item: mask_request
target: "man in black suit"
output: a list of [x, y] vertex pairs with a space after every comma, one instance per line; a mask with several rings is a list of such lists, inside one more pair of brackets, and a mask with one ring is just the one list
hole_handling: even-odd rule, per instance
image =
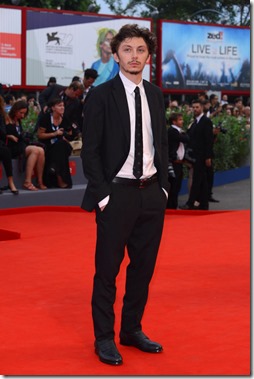
[[84, 91], [82, 95], [82, 103], [84, 103], [84, 101], [89, 91], [93, 88], [94, 88], [93, 84], [98, 76], [97, 70], [89, 68], [84, 71], [83, 86], [84, 84]]
[[[116, 281], [126, 246], [130, 260], [126, 275], [126, 290], [123, 302], [120, 336], [120, 344], [132, 346], [146, 352], [158, 353], [162, 351], [162, 347], [159, 343], [151, 341], [143, 332], [141, 322], [148, 296], [149, 285], [154, 269], [162, 232], [169, 184], [167, 178], [168, 152], [164, 100], [160, 89], [142, 78], [142, 72], [150, 56], [156, 50], [156, 37], [147, 29], [134, 24], [123, 26], [110, 43], [114, 57], [120, 68], [119, 74], [114, 78], [96, 87], [88, 93], [84, 108], [83, 145], [81, 155], [84, 172], [88, 182], [81, 208], [89, 211], [96, 210], [97, 236], [94, 278], [92, 300], [92, 310], [95, 338], [95, 351], [102, 362], [114, 365], [122, 364], [122, 358], [115, 344], [114, 319], [115, 321], [114, 306], [116, 294]], [[135, 143], [141, 135], [142, 139], [138, 147]], [[134, 135], [140, 125], [139, 136]], [[135, 163], [140, 160], [140, 166]]]
[[208, 192], [207, 171], [207, 167], [210, 167], [212, 163], [213, 149], [213, 124], [211, 120], [204, 115], [202, 101], [198, 100], [193, 100], [192, 104], [193, 112], [195, 120], [187, 131], [190, 139], [187, 147], [188, 155], [191, 156], [191, 160], [193, 168], [192, 184], [191, 185], [188, 201], [184, 206], [178, 207], [181, 209], [197, 209], [194, 202], [198, 201], [199, 203], [198, 209], [207, 210], [209, 209], [208, 202]]
[[58, 84], [54, 84], [46, 88], [41, 92], [39, 96], [39, 101], [42, 112], [39, 115], [35, 131], [39, 126], [41, 114], [46, 112], [48, 108], [48, 104], [55, 98], [60, 98], [63, 100], [65, 107], [64, 115], [69, 121], [72, 125], [73, 132], [73, 136], [78, 135], [82, 129], [82, 125], [80, 124], [82, 117], [82, 106], [80, 98], [84, 91], [84, 84], [78, 81], [72, 81], [68, 87]]
[[183, 114], [174, 112], [170, 115], [169, 122], [170, 125], [168, 129], [168, 143], [169, 163], [168, 178], [170, 185], [170, 189], [168, 198], [167, 209], [178, 209], [178, 197], [181, 187], [183, 176], [183, 162], [185, 150], [185, 144], [189, 141], [189, 137], [183, 130]]

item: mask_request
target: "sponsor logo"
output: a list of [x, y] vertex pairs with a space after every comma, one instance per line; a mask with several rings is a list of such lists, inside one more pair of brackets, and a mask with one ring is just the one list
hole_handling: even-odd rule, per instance
[[210, 41], [223, 41], [224, 35], [225, 34], [221, 31], [217, 32], [208, 32], [207, 35], [207, 40]]

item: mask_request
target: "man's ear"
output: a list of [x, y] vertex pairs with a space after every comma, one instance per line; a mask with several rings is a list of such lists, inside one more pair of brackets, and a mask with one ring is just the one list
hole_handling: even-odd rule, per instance
[[114, 60], [118, 63], [119, 63], [119, 59], [117, 53], [115, 53], [113, 54]]

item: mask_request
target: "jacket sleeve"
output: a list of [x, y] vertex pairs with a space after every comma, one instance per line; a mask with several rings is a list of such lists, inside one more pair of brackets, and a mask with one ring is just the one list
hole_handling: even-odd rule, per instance
[[97, 91], [93, 90], [88, 93], [84, 107], [84, 122], [82, 132], [82, 139], [83, 143], [82, 145], [81, 156], [84, 174], [88, 181], [89, 189], [93, 196], [96, 203], [97, 203], [111, 193], [110, 185], [106, 180], [102, 161], [103, 143], [104, 121], [105, 120], [104, 113], [104, 106], [103, 99]]
[[208, 117], [207, 120], [205, 131], [205, 143], [206, 147], [205, 152], [205, 159], [211, 159], [213, 156], [213, 145], [214, 141], [213, 130], [213, 124], [212, 122]]
[[48, 100], [50, 97], [53, 91], [53, 86], [50, 86], [46, 88], [40, 93], [39, 98], [39, 103], [42, 110], [43, 110], [43, 109], [47, 104]]

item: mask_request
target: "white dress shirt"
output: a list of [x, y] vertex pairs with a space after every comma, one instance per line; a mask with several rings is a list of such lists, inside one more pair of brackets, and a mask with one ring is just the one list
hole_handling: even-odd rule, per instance
[[[145, 92], [143, 85], [143, 80], [138, 85], [140, 90], [142, 111], [142, 122], [143, 144], [143, 174], [141, 178], [142, 179], [150, 177], [155, 174], [157, 170], [154, 165], [154, 154], [153, 137], [151, 123], [150, 112]], [[120, 70], [119, 74], [124, 86], [127, 98], [128, 105], [130, 118], [130, 148], [128, 156], [124, 164], [121, 169], [116, 176], [118, 177], [134, 179], [133, 170], [135, 147], [135, 95], [134, 91], [137, 85], [125, 77]]]
[[[180, 141], [179, 146], [177, 152], [177, 159], [179, 160], [183, 160], [183, 159], [185, 152], [184, 144], [181, 142]], [[182, 133], [182, 129], [181, 128], [177, 126], [172, 124], [172, 128], [174, 128], [180, 133]]]

